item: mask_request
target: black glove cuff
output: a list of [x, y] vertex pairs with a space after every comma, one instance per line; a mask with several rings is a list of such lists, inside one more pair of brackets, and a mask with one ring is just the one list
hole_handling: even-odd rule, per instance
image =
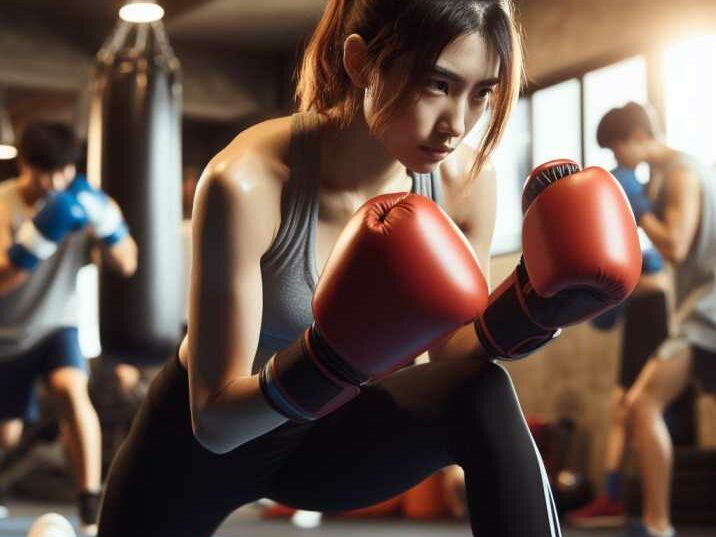
[[[357, 395], [361, 390], [324, 363], [326, 348], [321, 339], [312, 329], [308, 329], [300, 338], [287, 348], [278, 352], [262, 369], [259, 375], [259, 383], [265, 398], [274, 409], [291, 420], [299, 422], [312, 421], [333, 411]], [[317, 340], [319, 344], [319, 353], [312, 347]]]
[[529, 314], [525, 304], [523, 287], [529, 283], [521, 283], [517, 269], [500, 286], [491, 296], [489, 305], [483, 315], [475, 321], [474, 325], [479, 339], [482, 345], [491, 357], [513, 360], [524, 358], [559, 335], [560, 331], [539, 325]]

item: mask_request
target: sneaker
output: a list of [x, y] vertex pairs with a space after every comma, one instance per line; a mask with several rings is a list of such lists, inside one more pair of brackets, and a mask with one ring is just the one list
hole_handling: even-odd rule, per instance
[[68, 520], [61, 515], [56, 513], [46, 513], [35, 520], [29, 529], [27, 535], [29, 537], [77, 537], [72, 525]]
[[622, 526], [625, 521], [625, 510], [622, 503], [613, 501], [604, 495], [601, 495], [593, 501], [580, 509], [566, 513], [565, 518], [568, 523], [576, 527], [590, 528], [611, 527], [615, 527]]

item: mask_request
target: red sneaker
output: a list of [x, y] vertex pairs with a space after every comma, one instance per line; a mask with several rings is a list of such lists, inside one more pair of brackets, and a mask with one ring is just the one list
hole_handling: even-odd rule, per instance
[[578, 527], [592, 528], [607, 527], [617, 527], [623, 525], [625, 521], [625, 510], [622, 503], [610, 500], [606, 495], [601, 495], [593, 501], [580, 509], [572, 511], [566, 513], [565, 518], [569, 524]]

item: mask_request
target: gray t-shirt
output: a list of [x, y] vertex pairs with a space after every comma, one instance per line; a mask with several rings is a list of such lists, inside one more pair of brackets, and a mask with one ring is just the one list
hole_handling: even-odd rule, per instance
[[[675, 286], [677, 308], [687, 299], [691, 293], [707, 286], [716, 279], [716, 171], [703, 165], [696, 159], [682, 152], [665, 170], [667, 174], [678, 168], [688, 169], [698, 180], [701, 187], [701, 198], [700, 215], [698, 231], [685, 260], [676, 265]], [[712, 284], [709, 291], [701, 298], [682, 324], [682, 333], [690, 343], [710, 351], [716, 351], [716, 287]], [[662, 211], [665, 202], [663, 192], [656, 205], [657, 212]]]
[[[77, 274], [80, 268], [89, 262], [90, 236], [85, 231], [72, 234], [62, 242], [56, 252], [48, 259], [40, 263], [27, 281], [7, 294], [0, 296], [0, 360], [10, 359], [29, 349], [52, 332], [63, 327], [76, 327], [78, 323], [76, 287]], [[19, 193], [17, 181], [13, 179], [0, 183], [0, 202], [10, 213], [12, 232], [13, 236], [26, 218], [26, 206]]]

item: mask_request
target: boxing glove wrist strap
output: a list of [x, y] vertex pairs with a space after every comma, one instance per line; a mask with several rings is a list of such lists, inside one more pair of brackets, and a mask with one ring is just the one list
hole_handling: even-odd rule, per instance
[[345, 370], [354, 375], [355, 371], [336, 359], [335, 353], [331, 351], [313, 327], [307, 330], [300, 338], [287, 348], [276, 353], [262, 369], [259, 375], [259, 383], [265, 398], [274, 409], [291, 420], [301, 422], [312, 421], [332, 412], [359, 394], [361, 390], [349, 380], [336, 371], [336, 364], [341, 363]]
[[516, 270], [491, 294], [488, 307], [483, 315], [476, 320], [474, 324], [478, 338], [486, 352], [492, 357], [514, 360], [525, 357], [533, 352], [559, 335], [560, 330], [541, 326], [533, 319], [528, 310], [525, 303], [524, 291]]
[[56, 251], [57, 247], [56, 242], [46, 237], [37, 229], [33, 220], [26, 220], [21, 225], [16, 235], [15, 242], [7, 253], [12, 264], [17, 267], [24, 270], [33, 270], [40, 261], [48, 258]]
[[8, 258], [13, 266], [18, 269], [30, 272], [35, 269], [42, 259], [22, 245], [15, 242], [8, 251]]
[[355, 386], [359, 386], [367, 382], [371, 379], [358, 371], [340, 357], [330, 346], [320, 332], [317, 326], [314, 323], [308, 331], [308, 341], [315, 357], [319, 359], [321, 364], [331, 372], [334, 376], [338, 377]]

